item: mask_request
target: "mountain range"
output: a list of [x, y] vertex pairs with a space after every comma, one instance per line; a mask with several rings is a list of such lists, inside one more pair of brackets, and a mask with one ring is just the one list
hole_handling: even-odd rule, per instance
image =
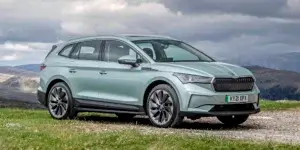
[[300, 72], [300, 52], [291, 52], [289, 53], [276, 54], [266, 55], [253, 55], [245, 56], [233, 57], [235, 58], [220, 60], [222, 61], [239, 65], [244, 66], [260, 66], [268, 68], [270, 68], [278, 70], [285, 70], [297, 72]]
[[17, 69], [25, 70], [33, 72], [40, 72], [40, 64], [27, 64], [25, 65], [21, 65], [13, 67], [15, 68], [19, 68]]
[[[35, 70], [27, 70], [25, 66], [24, 68], [20, 66], [20, 67], [18, 66], [14, 67], [8, 66], [0, 66], [0, 73], [14, 75], [27, 76], [31, 77], [29, 76], [37, 76], [39, 71]], [[35, 65], [33, 66], [37, 67], [37, 65]]]
[[[291, 71], [272, 69], [264, 67], [256, 66], [249, 66], [245, 68], [248, 68], [255, 75], [259, 89], [261, 90], [261, 98], [272, 100], [280, 100], [284, 99], [293, 100], [300, 100], [300, 73]], [[0, 67], [0, 87], [9, 89], [18, 90], [25, 92], [36, 92], [36, 87], [37, 89], [39, 83], [38, 76], [39, 68], [40, 64], [30, 64], [26, 65], [11, 67], [4, 66]]]
[[[239, 65], [242, 66], [262, 66], [262, 67], [274, 69], [279, 70], [284, 70], [298, 72], [300, 73], [300, 52], [291, 52], [287, 53], [278, 54], [264, 55], [256, 55], [244, 56], [234, 57], [226, 59], [221, 59], [220, 61], [226, 62]], [[16, 66], [13, 68], [17, 68], [22, 70], [26, 70], [34, 72], [39, 72], [40, 70], [40, 64], [28, 64], [24, 65]]]
[[253, 73], [256, 78], [256, 83], [260, 90], [261, 90], [261, 94], [260, 97], [265, 99], [274, 100], [300, 100], [300, 73], [289, 71], [282, 70], [278, 70], [267, 68], [256, 66], [248, 66], [250, 67], [245, 67], [247, 68]]

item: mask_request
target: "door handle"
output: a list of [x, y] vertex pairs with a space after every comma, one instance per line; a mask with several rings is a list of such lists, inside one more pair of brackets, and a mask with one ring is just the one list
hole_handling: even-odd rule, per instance
[[76, 73], [76, 70], [74, 69], [69, 69], [69, 72], [72, 73]]
[[100, 71], [99, 74], [104, 75], [108, 74], [104, 71]]

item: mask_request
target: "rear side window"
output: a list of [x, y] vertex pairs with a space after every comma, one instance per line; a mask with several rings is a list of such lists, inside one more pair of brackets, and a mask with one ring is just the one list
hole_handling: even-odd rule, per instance
[[74, 46], [73, 44], [71, 45], [69, 45], [65, 47], [64, 48], [59, 54], [60, 55], [65, 57], [69, 57], [70, 53], [72, 50]]
[[97, 40], [93, 40], [95, 41], [88, 41], [78, 44], [78, 45], [75, 50], [74, 50], [70, 56], [72, 58], [83, 60], [99, 60], [100, 56], [100, 49], [101, 41]]

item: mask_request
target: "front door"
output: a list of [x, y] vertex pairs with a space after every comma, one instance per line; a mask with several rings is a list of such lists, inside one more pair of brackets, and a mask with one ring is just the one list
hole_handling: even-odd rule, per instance
[[102, 56], [103, 56], [102, 60], [103, 59], [101, 67], [104, 72], [100, 77], [99, 81], [103, 87], [101, 89], [99, 92], [99, 97], [108, 102], [114, 102], [122, 104], [136, 105], [140, 105], [142, 102], [140, 96], [142, 92], [142, 88], [146, 81], [141, 78], [144, 73], [141, 69], [141, 66], [133, 67], [130, 65], [119, 64], [118, 59], [123, 56], [130, 55], [135, 57], [139, 57], [136, 51], [126, 44], [122, 42], [114, 40], [109, 40], [104, 42], [105, 44]]

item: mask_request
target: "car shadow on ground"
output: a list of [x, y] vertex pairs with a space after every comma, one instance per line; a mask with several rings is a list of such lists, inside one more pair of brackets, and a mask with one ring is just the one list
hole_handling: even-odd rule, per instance
[[[260, 125], [256, 124], [244, 124], [237, 126], [227, 126], [221, 123], [217, 122], [205, 122], [201, 120], [193, 121], [185, 119], [183, 123], [175, 129], [191, 129], [196, 130], [194, 129], [201, 130], [242, 130], [257, 129], [261, 129]], [[127, 120], [122, 120], [116, 117], [112, 116], [89, 115], [88, 115], [81, 115], [77, 117], [77, 120], [82, 121], [89, 121], [102, 123], [107, 124], [128, 124], [140, 126], [147, 126], [151, 127], [152, 125], [148, 118], [143, 116], [138, 116], [134, 118]]]

